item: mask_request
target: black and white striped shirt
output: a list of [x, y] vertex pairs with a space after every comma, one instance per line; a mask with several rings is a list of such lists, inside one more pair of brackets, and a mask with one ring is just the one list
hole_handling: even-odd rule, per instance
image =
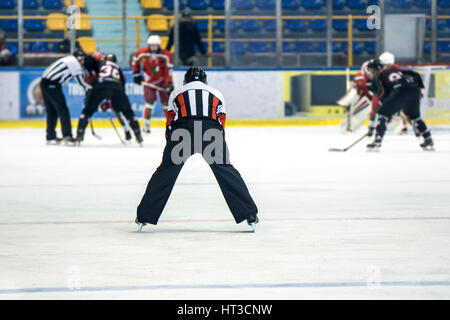
[[62, 85], [68, 82], [74, 77], [82, 87], [86, 91], [93, 88], [83, 80], [83, 71], [81, 66], [78, 60], [73, 56], [66, 56], [56, 61], [47, 68], [44, 72], [42, 78], [46, 79], [53, 82], [57, 82]]
[[180, 118], [185, 117], [206, 117], [218, 120], [218, 114], [226, 114], [225, 107], [225, 101], [221, 92], [199, 81], [193, 81], [174, 90], [169, 97], [168, 112], [175, 112], [175, 121]]

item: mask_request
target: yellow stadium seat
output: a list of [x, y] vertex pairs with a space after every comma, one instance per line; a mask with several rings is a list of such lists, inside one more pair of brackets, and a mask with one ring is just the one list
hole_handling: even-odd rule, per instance
[[67, 17], [65, 14], [59, 13], [52, 13], [47, 16], [47, 18], [46, 25], [49, 30], [53, 31], [57, 31], [66, 30], [67, 26], [66, 21]]
[[[84, 0], [74, 0], [74, 5], [80, 8], [81, 9], [87, 8], [86, 7], [86, 5]], [[71, 0], [65, 0], [64, 4], [65, 4], [66, 8], [67, 7], [71, 5]]]
[[86, 31], [91, 30], [91, 25], [89, 15], [85, 13], [81, 13], [80, 16], [81, 21], [80, 26], [80, 28], [76, 30], [79, 30]]
[[168, 31], [168, 25], [166, 16], [159, 14], [153, 14], [155, 15], [150, 15], [147, 20], [147, 28], [151, 31]]
[[79, 37], [77, 39], [82, 49], [85, 53], [90, 54], [96, 52], [97, 50], [96, 44], [95, 40], [91, 37]]
[[161, 42], [161, 46], [159, 46], [163, 49], [165, 49], [169, 40], [169, 37], [167, 36], [160, 36]]
[[162, 5], [161, 0], [141, 0], [141, 7], [145, 9], [162, 9]]

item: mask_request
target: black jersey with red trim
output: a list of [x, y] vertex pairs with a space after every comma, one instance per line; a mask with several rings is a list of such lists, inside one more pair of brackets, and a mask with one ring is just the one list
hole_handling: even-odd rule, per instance
[[382, 101], [386, 99], [394, 90], [399, 90], [399, 89], [407, 86], [406, 80], [401, 70], [395, 66], [385, 68], [379, 71], [376, 76], [376, 84], [378, 87], [376, 91], [375, 91], [377, 95], [379, 100]]
[[120, 83], [124, 85], [125, 85], [126, 81], [125, 75], [120, 67], [117, 63], [111, 61], [107, 61], [103, 63], [102, 63], [100, 67], [98, 78], [99, 78], [99, 83], [111, 82]]
[[174, 90], [169, 97], [167, 125], [170, 125], [172, 121], [176, 121], [179, 119], [188, 117], [193, 118], [208, 118], [219, 121], [222, 126], [224, 127], [226, 115], [224, 98], [221, 92], [207, 85], [200, 81], [193, 81]]

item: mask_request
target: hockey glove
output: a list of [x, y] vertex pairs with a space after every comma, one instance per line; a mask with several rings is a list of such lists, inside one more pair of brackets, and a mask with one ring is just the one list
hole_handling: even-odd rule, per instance
[[174, 86], [172, 82], [171, 82], [169, 83], [168, 83], [167, 87], [167, 91], [169, 95], [173, 92], [174, 88]]
[[143, 78], [141, 74], [133, 74], [133, 79], [135, 84], [141, 85], [141, 84], [143, 80]]

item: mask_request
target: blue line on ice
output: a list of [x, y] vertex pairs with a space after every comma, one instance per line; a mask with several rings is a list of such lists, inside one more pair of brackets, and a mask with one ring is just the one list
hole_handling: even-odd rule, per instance
[[[109, 291], [126, 291], [149, 290], [165, 290], [188, 289], [235, 289], [258, 288], [330, 288], [353, 287], [370, 287], [366, 282], [328, 282], [322, 283], [265, 283], [243, 284], [215, 284], [193, 285], [160, 285], [126, 286], [109, 286], [87, 287], [82, 287], [78, 289], [73, 289], [66, 287], [32, 288], [4, 289], [0, 289], [0, 294], [34, 293], [51, 292], [70, 292]], [[450, 281], [393, 281], [389, 282], [381, 282], [377, 284], [381, 287], [408, 287], [417, 286], [421, 287], [440, 286], [450, 286]]]

